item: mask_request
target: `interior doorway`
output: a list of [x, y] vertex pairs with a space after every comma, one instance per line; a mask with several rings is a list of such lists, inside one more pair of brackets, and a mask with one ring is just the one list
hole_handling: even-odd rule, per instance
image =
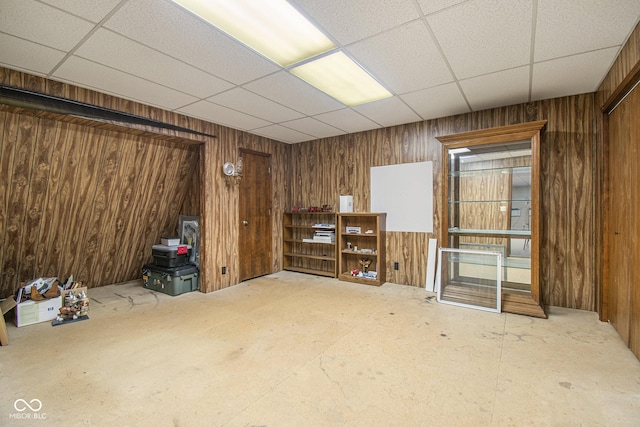
[[242, 178], [239, 185], [239, 279], [241, 281], [272, 273], [272, 219], [271, 154], [263, 153], [244, 149], [240, 149], [239, 153], [242, 158]]

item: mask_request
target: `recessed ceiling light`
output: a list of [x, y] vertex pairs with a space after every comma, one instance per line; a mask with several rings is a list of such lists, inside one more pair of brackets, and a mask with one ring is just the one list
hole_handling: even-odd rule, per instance
[[353, 106], [386, 98], [393, 95], [360, 66], [343, 52], [339, 51], [290, 69], [290, 72], [348, 106]]
[[285, 0], [172, 0], [177, 4], [213, 25], [254, 50], [282, 66], [286, 67], [329, 51], [336, 48], [333, 42], [312, 24], [299, 12]]

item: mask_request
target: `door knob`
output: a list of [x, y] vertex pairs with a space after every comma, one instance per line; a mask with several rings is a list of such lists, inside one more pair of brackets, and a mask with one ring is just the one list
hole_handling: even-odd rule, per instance
[[248, 226], [248, 222], [247, 220], [243, 220], [242, 223], [242, 225], [247, 226]]

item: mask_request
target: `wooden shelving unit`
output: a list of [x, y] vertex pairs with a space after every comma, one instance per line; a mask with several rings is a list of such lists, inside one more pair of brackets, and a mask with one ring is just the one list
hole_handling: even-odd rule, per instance
[[283, 219], [283, 269], [285, 270], [336, 278], [337, 273], [336, 250], [336, 243], [310, 241], [318, 231], [336, 231], [336, 214], [332, 212], [285, 212]]
[[[502, 311], [545, 318], [540, 281], [540, 212], [541, 174], [540, 167], [541, 133], [547, 121], [538, 121], [436, 137], [442, 142], [442, 159], [449, 159], [442, 164], [442, 206], [446, 206], [447, 214], [442, 217], [440, 242], [446, 248], [500, 252], [502, 256], [501, 307]], [[453, 267], [441, 270], [441, 280], [456, 290], [458, 285], [469, 283], [468, 271]], [[474, 300], [473, 291], [466, 295], [461, 291], [459, 297]], [[484, 266], [478, 265], [473, 272], [479, 271]]]
[[[338, 245], [339, 255], [338, 276], [339, 280], [376, 286], [380, 286], [386, 282], [385, 240], [386, 230], [386, 213], [339, 213], [338, 218]], [[371, 261], [367, 271], [376, 273], [376, 277], [353, 276], [351, 272], [355, 269], [363, 271], [363, 267], [361, 261], [367, 259]], [[360, 228], [360, 233], [348, 232], [348, 228]]]

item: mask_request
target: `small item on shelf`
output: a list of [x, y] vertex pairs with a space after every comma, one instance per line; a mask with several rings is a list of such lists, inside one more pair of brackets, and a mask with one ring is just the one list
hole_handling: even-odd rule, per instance
[[351, 242], [347, 242], [347, 249], [351, 250], [352, 248], [352, 244]]
[[346, 226], [346, 233], [351, 234], [360, 234], [361, 232], [361, 227], [350, 226]]
[[362, 265], [363, 273], [367, 273], [369, 267], [372, 261], [368, 258], [363, 258], [359, 260], [359, 263]]
[[356, 268], [351, 271], [351, 275], [355, 277], [359, 275], [360, 272], [359, 269]]
[[374, 231], [370, 229], [366, 231], [365, 230], [365, 234], [374, 234]]

